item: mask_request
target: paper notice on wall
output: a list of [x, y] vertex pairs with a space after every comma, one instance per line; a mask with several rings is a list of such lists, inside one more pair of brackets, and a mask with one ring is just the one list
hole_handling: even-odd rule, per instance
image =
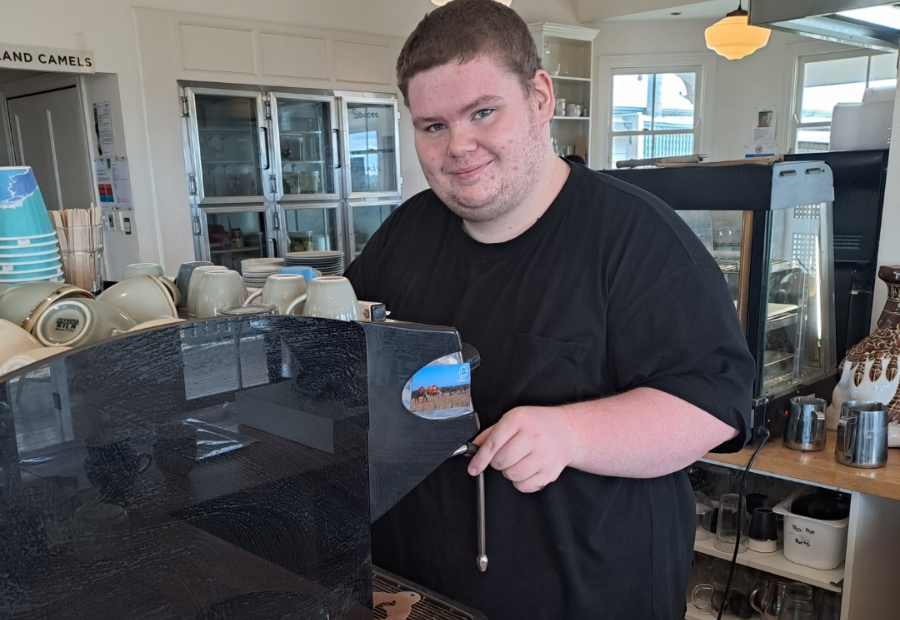
[[770, 156], [775, 154], [777, 149], [776, 140], [776, 116], [774, 111], [769, 109], [758, 109], [754, 111], [754, 119], [751, 134], [751, 139], [750, 144], [745, 146], [745, 157], [751, 157]]
[[133, 204], [132, 192], [130, 184], [130, 179], [129, 164], [125, 158], [117, 158], [111, 162], [112, 180], [113, 189], [116, 207], [119, 209], [133, 209]]
[[98, 156], [109, 158], [116, 155], [110, 107], [110, 103], [107, 101], [93, 103], [94, 128], [98, 147]]
[[99, 202], [99, 206], [104, 209], [108, 209], [115, 208], [115, 196], [113, 188], [113, 183], [112, 160], [108, 158], [95, 158], [94, 162], [95, 166], [95, 181], [97, 186]]

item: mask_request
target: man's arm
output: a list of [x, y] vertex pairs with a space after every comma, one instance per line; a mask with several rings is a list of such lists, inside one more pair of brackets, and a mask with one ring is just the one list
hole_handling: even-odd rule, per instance
[[497, 424], [484, 430], [474, 441], [480, 448], [467, 469], [471, 475], [477, 475], [489, 465], [500, 471], [522, 492], [534, 492], [556, 480], [566, 466], [595, 474], [620, 477], [651, 478], [666, 475], [686, 467], [714, 448], [735, 437], [738, 431], [701, 409], [675, 396], [650, 388], [638, 388], [625, 393], [602, 399], [554, 407], [518, 407], [506, 413]]

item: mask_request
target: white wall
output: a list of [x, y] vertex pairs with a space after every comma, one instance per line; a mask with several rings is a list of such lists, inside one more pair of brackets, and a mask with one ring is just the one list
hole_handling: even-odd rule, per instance
[[[702, 142], [711, 160], [743, 159], [745, 145], [750, 143], [751, 129], [755, 108], [775, 109], [778, 120], [777, 137], [782, 151], [790, 145], [787, 110], [790, 101], [793, 60], [792, 47], [806, 43], [808, 39], [774, 31], [766, 47], [739, 61], [728, 61], [705, 47], [704, 30], [710, 23], [697, 21], [673, 20], [669, 22], [606, 22], [599, 25], [600, 33], [595, 41], [595, 53], [603, 60], [625, 56], [638, 61], [640, 56], [673, 58], [679, 55], [688, 55], [692, 58], [703, 58], [712, 65], [714, 78], [706, 87], [712, 89], [713, 110], [706, 110]], [[595, 119], [600, 140], [608, 140], [608, 134], [602, 133], [609, 121], [608, 117]], [[602, 86], [598, 84], [598, 92], [603, 92]], [[599, 139], [595, 143], [599, 150]]]

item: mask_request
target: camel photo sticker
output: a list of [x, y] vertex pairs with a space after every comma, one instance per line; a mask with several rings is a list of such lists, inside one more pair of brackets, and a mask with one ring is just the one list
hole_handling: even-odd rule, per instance
[[471, 378], [471, 369], [469, 363], [433, 363], [417, 371], [408, 383], [403, 395], [404, 403], [411, 412], [422, 417], [435, 418], [450, 417], [472, 411], [470, 384]]

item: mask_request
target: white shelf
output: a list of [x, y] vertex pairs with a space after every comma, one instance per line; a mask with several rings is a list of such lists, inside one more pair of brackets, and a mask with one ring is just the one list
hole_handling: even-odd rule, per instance
[[586, 120], [584, 121], [590, 120], [590, 117], [584, 116], [553, 116], [552, 118], [555, 120]]
[[[714, 620], [717, 616], [717, 612], [714, 614], [706, 613], [702, 612], [695, 607], [691, 599], [690, 593], [687, 594], [686, 601], [686, 607], [685, 620]], [[722, 616], [723, 620], [738, 620], [737, 616], [732, 615], [726, 611]], [[754, 618], [759, 618], [758, 614], [754, 613]]]
[[567, 76], [551, 75], [552, 80], [563, 81], [588, 83], [592, 82], [590, 78], [586, 78]]
[[[778, 550], [772, 553], [759, 553], [749, 549], [737, 555], [737, 563], [743, 565], [834, 592], [842, 592], [842, 586], [833, 585], [841, 582], [844, 577], [844, 564], [833, 570], [819, 570], [795, 564], [785, 558], [781, 546]], [[694, 550], [699, 553], [730, 561], [732, 556], [732, 552], [723, 552], [714, 547], [716, 537], [712, 536], [706, 540], [695, 541]]]

